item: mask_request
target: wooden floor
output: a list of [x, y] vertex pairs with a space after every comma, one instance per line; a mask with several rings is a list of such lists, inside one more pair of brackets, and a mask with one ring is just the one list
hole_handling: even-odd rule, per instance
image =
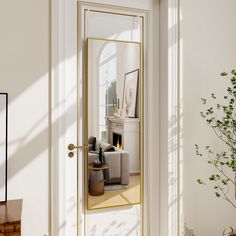
[[115, 190], [105, 191], [104, 195], [98, 196], [94, 196], [88, 195], [88, 208], [91, 209], [102, 208], [106, 207], [123, 205], [139, 203], [141, 198], [140, 193], [140, 175], [133, 175], [135, 176], [130, 176], [130, 181], [129, 185], [125, 186], [125, 188], [120, 190]]

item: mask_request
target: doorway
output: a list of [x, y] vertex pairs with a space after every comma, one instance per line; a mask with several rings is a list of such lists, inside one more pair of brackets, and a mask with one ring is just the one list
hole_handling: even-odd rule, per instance
[[[66, 137], [62, 142], [61, 149], [65, 147], [64, 143], [68, 144], [81, 145], [80, 149], [68, 150], [63, 158], [70, 156], [72, 157], [62, 161], [61, 166], [64, 164], [65, 168], [64, 176], [58, 174], [59, 182], [64, 182], [63, 188], [66, 188], [66, 192], [63, 192], [63, 198], [54, 204], [65, 205], [66, 213], [57, 214], [59, 217], [58, 221], [62, 223], [58, 225], [59, 231], [58, 235], [73, 235], [77, 231], [78, 235], [104, 235], [104, 231], [109, 235], [112, 231], [118, 235], [143, 235], [144, 228], [143, 226], [144, 206], [143, 202], [145, 194], [141, 195], [140, 200], [135, 201], [135, 205], [120, 206], [102, 209], [87, 209], [86, 195], [89, 186], [84, 181], [87, 174], [86, 163], [87, 148], [89, 147], [88, 139], [84, 139], [88, 134], [86, 134], [87, 126], [84, 116], [88, 107], [85, 106], [84, 95], [84, 88], [86, 81], [86, 68], [83, 67], [86, 61], [86, 41], [88, 37], [112, 40], [123, 41], [130, 43], [135, 42], [141, 45], [140, 56], [142, 63], [144, 62], [143, 27], [144, 13], [137, 13], [132, 10], [123, 11], [119, 9], [105, 9], [78, 4], [78, 24], [77, 58], [73, 57], [69, 58], [66, 62], [67, 64], [64, 68], [67, 80], [58, 87], [65, 90], [61, 101], [61, 109], [67, 110], [64, 125], [66, 128]], [[118, 92], [117, 98], [114, 91], [104, 89], [101, 85], [101, 89], [106, 96], [105, 100], [106, 110], [96, 114], [109, 115], [113, 113], [113, 100], [123, 97], [123, 92]], [[99, 126], [95, 125], [97, 132], [96, 137], [102, 140], [108, 140], [109, 132], [105, 133], [104, 123], [99, 122], [103, 119], [97, 119]], [[133, 167], [132, 179], [143, 167], [139, 155], [136, 160], [129, 164]], [[136, 113], [141, 114], [140, 109], [133, 110], [133, 108], [126, 111], [130, 117], [136, 119]], [[122, 72], [123, 76], [129, 77], [129, 72], [135, 71], [136, 67], [127, 71]], [[78, 75], [72, 69], [75, 65], [76, 59], [78, 59]], [[117, 84], [116, 90], [123, 91], [124, 84]], [[145, 176], [141, 176], [139, 186], [145, 182]], [[140, 100], [144, 99], [144, 94], [137, 94]], [[120, 141], [124, 144], [125, 140], [124, 135], [120, 133], [122, 137]], [[109, 27], [111, 20], [116, 27]], [[143, 146], [139, 151], [145, 153]], [[98, 30], [98, 24], [104, 26]], [[102, 107], [103, 103], [98, 103], [98, 107]], [[122, 101], [120, 100], [118, 105], [122, 106]], [[139, 141], [143, 137], [138, 137]], [[101, 64], [105, 63], [104, 59]], [[106, 93], [110, 93], [109, 97]], [[141, 102], [137, 100], [137, 104]], [[121, 146], [119, 149], [125, 148]], [[111, 57], [115, 56], [112, 53]], [[65, 79], [61, 78], [62, 82]]]

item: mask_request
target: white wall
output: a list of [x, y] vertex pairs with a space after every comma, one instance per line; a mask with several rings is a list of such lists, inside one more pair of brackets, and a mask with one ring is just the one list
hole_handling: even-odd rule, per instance
[[41, 236], [48, 232], [48, 193], [49, 195], [48, 163], [49, 159], [48, 154], [48, 68], [48, 0], [43, 0], [39, 1], [33, 0], [29, 0], [11, 1], [0, 1], [0, 92], [9, 92], [9, 154], [8, 165], [9, 169], [8, 176], [8, 199], [23, 198], [22, 227], [22, 235], [26, 236], [30, 236], [34, 235]]
[[[234, 26], [235, 18], [233, 11], [235, 7], [235, 1], [210, 0], [206, 1], [181, 0], [180, 35], [180, 103], [181, 107], [180, 114], [180, 130], [178, 134], [177, 89], [177, 70], [178, 24], [176, 16], [177, 1], [173, 0], [166, 1], [162, 0], [160, 4], [160, 53], [161, 57], [160, 64], [160, 101], [161, 121], [160, 125], [161, 133], [160, 149], [161, 153], [160, 163], [161, 167], [161, 214], [160, 225], [161, 235], [178, 235], [178, 216], [177, 212], [179, 208], [181, 214], [180, 222], [186, 222], [188, 227], [194, 230], [194, 236], [221, 235], [224, 228], [228, 225], [235, 226], [235, 210], [226, 203], [214, 197], [212, 191], [197, 184], [195, 179], [202, 178], [207, 178], [212, 171], [203, 160], [196, 159], [194, 148], [195, 142], [204, 145], [209, 144], [219, 150], [223, 149], [212, 134], [212, 130], [208, 128], [199, 114], [202, 108], [200, 98], [205, 97], [213, 92], [222, 97], [226, 85], [219, 77], [220, 72], [231, 69], [235, 67], [235, 45], [236, 31]], [[179, 182], [180, 183], [180, 202], [177, 200]], [[180, 139], [180, 148], [178, 151], [178, 135]], [[180, 182], [178, 180], [178, 166], [180, 171]], [[178, 164], [178, 153], [181, 160]]]
[[188, 227], [193, 229], [196, 236], [221, 235], [224, 227], [230, 225], [235, 226], [236, 211], [227, 203], [222, 200], [216, 199], [212, 190], [200, 186], [196, 183], [196, 179], [201, 178], [206, 179], [213, 171], [204, 161], [196, 158], [194, 150], [194, 144], [197, 143], [202, 146], [209, 144], [216, 150], [224, 150], [225, 147], [218, 143], [212, 131], [204, 122], [199, 114], [203, 107], [200, 101], [200, 97], [208, 97], [213, 92], [221, 99], [225, 93], [227, 84], [220, 78], [219, 74], [223, 71], [229, 71], [236, 67], [236, 30], [235, 26], [236, 18], [235, 12], [236, 6], [236, 1], [232, 0], [201, 0], [197, 1], [191, 0], [181, 0], [181, 70], [182, 70], [181, 83], [182, 94], [181, 103], [182, 108], [181, 117], [183, 125], [180, 131], [183, 145], [181, 148], [183, 155], [183, 197], [184, 217]]
[[[127, 44], [125, 47], [120, 45], [118, 48], [117, 52], [117, 95], [120, 101], [120, 106], [122, 107], [123, 100], [123, 96], [124, 84], [125, 74], [134, 70], [139, 69], [140, 69], [140, 45], [138, 44]], [[139, 92], [137, 95], [137, 110], [135, 115], [136, 117], [140, 117], [139, 110]], [[139, 85], [137, 90], [138, 92], [139, 90]], [[140, 78], [139, 79], [138, 83], [140, 82]], [[139, 76], [140, 76], [140, 72], [139, 71]]]

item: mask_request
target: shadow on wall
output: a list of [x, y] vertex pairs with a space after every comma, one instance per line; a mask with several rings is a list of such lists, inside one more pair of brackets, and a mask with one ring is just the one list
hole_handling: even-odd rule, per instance
[[[13, 30], [9, 30], [4, 27], [5, 31], [4, 37], [1, 38], [0, 50], [2, 55], [14, 54], [8, 61], [7, 58], [0, 57], [0, 63], [3, 69], [0, 74], [6, 75], [5, 80], [0, 83], [1, 87], [7, 92], [9, 93], [9, 107], [11, 107], [13, 103], [16, 103], [18, 98], [37, 83], [42, 78], [46, 76], [48, 81], [48, 62], [44, 60], [42, 61], [48, 55], [48, 51], [40, 50], [40, 47], [35, 48], [35, 45], [43, 45], [44, 48], [48, 48], [48, 38], [47, 34], [43, 35], [35, 34], [35, 25], [39, 24], [37, 17], [44, 20], [39, 23], [44, 26], [43, 31], [47, 32], [48, 24], [48, 18], [45, 18], [39, 10], [38, 15], [40, 16], [35, 15], [35, 11], [32, 11], [30, 4], [26, 8], [22, 8], [22, 4], [18, 3], [12, 9], [12, 3], [4, 5], [0, 12], [0, 16], [8, 20], [1, 22], [8, 22], [8, 27]], [[9, 155], [9, 172], [8, 177], [9, 179], [22, 169], [41, 153], [48, 149], [48, 142], [44, 139], [47, 138], [49, 133], [48, 128], [44, 128], [37, 136], [29, 141], [27, 145], [23, 143], [45, 119], [48, 119], [48, 113], [35, 123], [34, 127], [20, 138], [16, 139], [12, 139], [12, 134], [9, 138], [8, 144], [11, 148], [12, 145], [17, 145], [20, 147], [11, 155]], [[66, 56], [67, 60], [75, 56], [73, 46], [69, 44]], [[14, 21], [10, 20], [13, 14], [19, 21], [19, 23], [25, 27], [18, 29]], [[63, 115], [58, 120], [53, 123], [55, 127], [59, 124], [64, 121], [67, 116]], [[31, 104], [35, 102], [35, 106], [37, 106], [38, 100], [33, 101], [36, 94], [32, 94], [31, 100], [27, 102]], [[75, 104], [69, 108], [67, 114], [76, 109], [76, 104]], [[46, 94], [50, 91], [46, 90], [47, 91], [38, 91], [38, 96], [42, 96], [44, 92]], [[114, 34], [116, 39], [123, 33], [122, 32]], [[76, 120], [70, 120], [69, 125], [75, 124]], [[58, 104], [53, 108], [56, 109], [64, 104]], [[64, 135], [66, 130], [62, 130], [60, 135]], [[32, 111], [27, 110], [29, 118]], [[123, 28], [124, 32], [130, 30], [129, 28], [125, 29]], [[4, 46], [12, 44], [11, 48]], [[45, 82], [44, 86], [48, 86], [48, 82]], [[58, 65], [53, 65], [53, 68], [57, 68]], [[28, 50], [24, 50], [24, 54], [21, 53], [24, 48]], [[0, 171], [4, 168], [0, 166]], [[43, 8], [42, 4], [39, 9]], [[113, 26], [111, 30], [115, 30]], [[33, 18], [36, 22], [32, 21]], [[11, 124], [9, 124], [11, 130]], [[69, 94], [73, 92], [72, 90]]]
[[[48, 149], [48, 140], [44, 140], [48, 135], [48, 127], [46, 127], [39, 133], [26, 144], [24, 144], [28, 137], [33, 133], [36, 128], [37, 131], [39, 126], [43, 120], [47, 119], [48, 115], [47, 114], [40, 119], [30, 131], [26, 133], [24, 137], [15, 140], [9, 141], [8, 145], [18, 144], [16, 145], [19, 146], [14, 153], [8, 159], [9, 172], [8, 173], [8, 180], [12, 178], [16, 174], [20, 171], [35, 158], [46, 150]], [[60, 136], [65, 135], [66, 129], [74, 124], [77, 120], [73, 118], [74, 111], [76, 110], [76, 104], [74, 104], [67, 109], [67, 113], [63, 115], [57, 120], [52, 124], [52, 129], [55, 129], [60, 124], [64, 122], [67, 117], [67, 127], [65, 125], [60, 131]], [[4, 170], [5, 166], [1, 165], [0, 168], [0, 172]], [[0, 185], [2, 186], [4, 185], [4, 181], [0, 179]], [[56, 107], [65, 105], [65, 101], [64, 101]]]
[[[96, 221], [91, 221], [91, 226], [87, 227], [89, 228], [88, 235], [93, 236], [102, 235], [106, 235], [123, 236], [140, 235], [140, 219], [136, 216], [140, 214], [140, 209], [137, 205], [134, 207], [129, 206], [118, 209], [115, 212], [114, 209], [110, 209], [102, 210], [98, 213], [94, 213], [99, 215], [97, 219], [97, 223]], [[104, 218], [106, 219], [108, 216], [111, 220], [104, 222]], [[125, 215], [123, 211], [125, 211]]]
[[183, 117], [182, 112], [183, 100], [178, 104], [177, 100], [173, 103], [177, 104], [169, 115], [168, 126], [168, 190], [169, 194], [168, 211], [168, 233], [171, 234], [175, 232], [178, 228], [178, 216], [182, 211], [179, 207], [183, 197], [182, 189], [179, 188], [182, 184], [182, 177], [183, 161], [180, 155], [180, 151], [182, 148], [183, 131], [183, 127], [180, 125], [182, 121]]

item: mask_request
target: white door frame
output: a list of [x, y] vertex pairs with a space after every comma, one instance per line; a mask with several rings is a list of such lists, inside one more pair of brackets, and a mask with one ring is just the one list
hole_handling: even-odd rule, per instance
[[[158, 236], [160, 230], [159, 223], [160, 219], [159, 212], [160, 207], [159, 180], [160, 173], [159, 166], [159, 100], [159, 42], [158, 38], [159, 26], [156, 22], [159, 21], [159, 17], [158, 4], [156, 4], [153, 11], [115, 6], [83, 2], [79, 2], [80, 7], [85, 7], [105, 9], [121, 12], [126, 12], [141, 14], [144, 16], [145, 27], [144, 40], [144, 61], [145, 75], [144, 96], [145, 100], [144, 109], [145, 116], [144, 121], [144, 159], [146, 156], [146, 161], [144, 164], [144, 203], [143, 224], [145, 236], [153, 235]], [[77, 30], [78, 27], [77, 22], [77, 2], [72, 0], [52, 0], [52, 4], [51, 8], [52, 12], [52, 29], [51, 27], [52, 41], [52, 67], [51, 101], [52, 105], [57, 104], [62, 100], [66, 98], [62, 90], [64, 85], [72, 82], [68, 80], [72, 74], [65, 69], [67, 61], [67, 55], [72, 53], [77, 54], [77, 36], [82, 35]], [[63, 163], [58, 164], [58, 156], [62, 154], [65, 158], [65, 145], [61, 146], [58, 137], [61, 128], [59, 124], [57, 127], [52, 127], [52, 152], [51, 175], [51, 236], [57, 236], [57, 228], [59, 227], [58, 216], [59, 193], [63, 190], [63, 185], [58, 178], [58, 173], [64, 172], [63, 167]], [[66, 107], [54, 107], [52, 111], [52, 121], [58, 119], [60, 115]], [[80, 201], [78, 216], [83, 212], [83, 203]], [[80, 86], [78, 92], [78, 98], [80, 98], [82, 89]], [[82, 158], [78, 157], [78, 165], [82, 165]], [[78, 181], [78, 188], [80, 188], [84, 181]], [[82, 173], [79, 173], [79, 180], [82, 180]], [[74, 139], [82, 140], [82, 137], [74, 137]], [[80, 231], [78, 235], [83, 236], [83, 231]], [[78, 61], [80, 61], [82, 55], [78, 55]], [[72, 68], [77, 64], [72, 61]], [[79, 219], [82, 225], [84, 218]], [[82, 125], [79, 120], [79, 129]], [[72, 47], [68, 46], [68, 43], [72, 45]], [[62, 203], [59, 207], [64, 207]], [[62, 218], [66, 219], [66, 214]], [[78, 196], [79, 201], [82, 197]], [[61, 88], [61, 92], [57, 90]], [[57, 190], [60, 186], [60, 191]]]
[[183, 168], [181, 164], [181, 145], [180, 129], [182, 125], [180, 116], [181, 112], [181, 108], [180, 73], [181, 75], [180, 66], [181, 61], [180, 54], [181, 45], [180, 32], [180, 21], [181, 17], [180, 4], [180, 0], [160, 1], [160, 46], [160, 104], [160, 113], [159, 117], [160, 121], [160, 180], [160, 217], [160, 236], [178, 236], [182, 235], [182, 202], [183, 198], [182, 193], [182, 185], [181, 181]]

